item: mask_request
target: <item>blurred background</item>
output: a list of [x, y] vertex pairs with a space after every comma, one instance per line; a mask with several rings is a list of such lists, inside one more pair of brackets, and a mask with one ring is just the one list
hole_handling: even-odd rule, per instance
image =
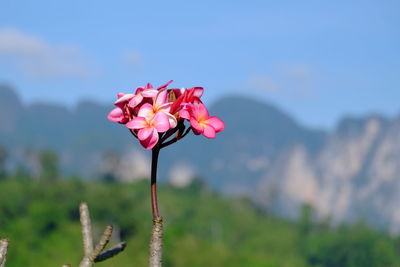
[[151, 224], [149, 193], [150, 152], [143, 149], [124, 127], [108, 121], [107, 117], [118, 92], [129, 93], [148, 82], [158, 86], [174, 78], [173, 88], [200, 86], [205, 88], [203, 99], [212, 114], [222, 117], [227, 128], [213, 140], [191, 135], [160, 153], [160, 210], [166, 221], [165, 266], [400, 266], [400, 102], [400, 21], [398, 1], [199, 1], [114, 1], [27, 1], [1, 1], [0, 38], [0, 236], [12, 239], [6, 266], [54, 266], [66, 263], [77, 265], [82, 253], [78, 210], [79, 202], [88, 201], [97, 237], [106, 224], [113, 223], [117, 228], [112, 242], [128, 241], [127, 251], [98, 266], [146, 266], [148, 237]]

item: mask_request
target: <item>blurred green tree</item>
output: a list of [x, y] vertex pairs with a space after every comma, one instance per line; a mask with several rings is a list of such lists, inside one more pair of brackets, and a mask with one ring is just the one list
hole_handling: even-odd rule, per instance
[[350, 226], [345, 225], [333, 230], [315, 233], [309, 238], [305, 253], [309, 263], [313, 266], [342, 267], [343, 266], [356, 267], [360, 266], [367, 267], [379, 267], [400, 266], [400, 262], [398, 254], [398, 249], [394, 240], [386, 237], [382, 234], [371, 229], [362, 223]]
[[6, 163], [8, 154], [6, 148], [4, 146], [0, 145], [0, 179], [5, 179], [7, 177], [6, 168]]
[[23, 180], [28, 180], [32, 178], [31, 173], [27, 167], [22, 164], [17, 164], [13, 173], [12, 172], [11, 178]]
[[59, 176], [60, 176], [59, 169], [59, 162], [57, 154], [50, 150], [44, 150], [46, 151], [42, 151], [39, 155], [40, 167], [40, 179], [47, 182], [58, 180]]

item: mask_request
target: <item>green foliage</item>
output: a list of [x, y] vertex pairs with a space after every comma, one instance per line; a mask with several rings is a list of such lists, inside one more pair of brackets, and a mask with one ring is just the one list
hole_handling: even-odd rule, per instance
[[1, 144], [0, 147], [0, 180], [5, 178], [6, 176], [6, 170], [5, 166], [7, 158], [7, 151]]
[[[335, 266], [398, 266], [400, 262], [395, 240], [383, 234], [359, 225], [332, 228], [312, 222], [312, 209], [306, 206], [301, 220], [297, 223], [266, 215], [255, 208], [249, 200], [236, 198], [224, 198], [207, 189], [202, 183], [197, 181], [187, 188], [179, 189], [166, 185], [160, 186], [159, 191], [160, 209], [165, 220], [164, 266], [216, 266]], [[128, 244], [126, 251], [114, 258], [95, 266], [146, 266], [151, 219], [148, 181], [131, 184], [84, 182], [77, 178], [73, 178], [66, 180], [57, 180], [50, 184], [26, 179], [7, 179], [0, 181], [0, 236], [11, 238], [7, 266], [59, 266], [67, 262], [76, 267], [82, 255], [78, 206], [81, 201], [88, 202], [91, 214], [95, 237], [99, 237], [106, 224], [112, 223], [117, 228], [112, 244], [125, 239]]]
[[355, 267], [359, 266], [368, 267], [379, 267], [400, 266], [400, 259], [398, 253], [398, 249], [394, 240], [390, 240], [384, 235], [372, 230], [364, 225], [360, 223], [351, 227], [347, 226], [343, 226], [328, 232], [321, 232], [317, 231], [310, 236], [307, 242], [306, 256], [309, 262], [316, 266], [324, 266], [333, 267], [348, 266]]
[[55, 180], [59, 178], [59, 165], [58, 158], [57, 154], [50, 150], [45, 150], [40, 153], [39, 156], [41, 170], [40, 177], [43, 181], [50, 182]]

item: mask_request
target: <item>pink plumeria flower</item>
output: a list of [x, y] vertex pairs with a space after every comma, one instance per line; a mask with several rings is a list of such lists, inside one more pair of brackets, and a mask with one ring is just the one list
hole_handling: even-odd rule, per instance
[[154, 116], [159, 112], [163, 112], [164, 113], [168, 116], [170, 125], [170, 128], [174, 128], [177, 126], [177, 122], [176, 117], [169, 113], [171, 105], [171, 104], [168, 100], [168, 94], [167, 90], [161, 90], [154, 99], [153, 101], [153, 105], [146, 103], [142, 105], [138, 113], [138, 116], [143, 117], [150, 119]]
[[202, 103], [198, 102], [191, 105], [189, 109], [190, 111], [190, 119], [189, 119], [193, 132], [197, 135], [201, 134], [208, 138], [216, 138], [216, 133], [220, 132], [224, 130], [225, 126], [224, 122], [216, 116], [212, 116], [210, 117], [208, 112], [206, 108]]
[[173, 82], [173, 80], [172, 80], [167, 83], [161, 86], [156, 89], [154, 89], [152, 85], [149, 83], [144, 87], [138, 87], [134, 95], [130, 98], [129, 105], [132, 109], [133, 108], [137, 106], [142, 102], [144, 98], [155, 98], [160, 90], [166, 88], [169, 84]]
[[177, 98], [174, 102], [171, 107], [171, 114], [175, 114], [174, 113], [179, 111], [182, 109], [186, 109], [186, 104], [191, 103], [195, 101], [200, 101], [200, 97], [202, 96], [203, 92], [203, 88], [201, 87], [192, 87], [194, 88], [186, 89], [180, 89], [182, 90], [177, 89], [173, 90], [173, 92]]
[[165, 88], [173, 82], [173, 80], [170, 80], [170, 81], [164, 84], [157, 88], [157, 90], [165, 89]]
[[129, 94], [119, 93], [118, 95], [118, 99], [113, 103], [117, 106], [119, 106], [123, 105], [132, 99], [135, 95], [133, 94]]
[[138, 130], [138, 138], [143, 147], [147, 149], [151, 149], [158, 143], [159, 139], [159, 133], [165, 132], [170, 129], [169, 117], [163, 112], [157, 112], [152, 118], [141, 117], [141, 109], [137, 117], [127, 123], [126, 126], [128, 129]]
[[147, 87], [141, 87], [137, 88], [135, 94], [129, 101], [129, 107], [134, 108], [140, 104], [143, 100], [145, 98], [153, 98], [158, 94], [158, 90], [151, 87], [153, 86], [149, 83], [145, 86]]
[[108, 119], [114, 122], [122, 123], [122, 124], [126, 123], [129, 119], [127, 117], [124, 113], [124, 111], [119, 107], [115, 107], [108, 115]]
[[108, 115], [108, 119], [112, 121], [124, 124], [125, 123], [129, 120], [129, 117], [124, 110], [125, 110], [125, 104], [127, 103], [129, 96], [127, 98], [126, 96], [130, 94], [118, 93], [117, 95], [118, 99], [115, 103], [116, 108], [113, 109]]
[[190, 119], [192, 116], [192, 111], [193, 105], [198, 105], [203, 104], [200, 99], [196, 98], [197, 99], [194, 99], [192, 103], [188, 103], [184, 102], [180, 105], [180, 109], [178, 114], [180, 119], [181, 118], [186, 119], [190, 121]]
[[[210, 115], [200, 99], [203, 93], [203, 87], [195, 87], [187, 89], [166, 88], [173, 80], [155, 89], [149, 82], [146, 86], [136, 88], [135, 94], [129, 94], [119, 93], [114, 109], [108, 114], [108, 119], [112, 121], [124, 124], [129, 128], [134, 136], [138, 138], [143, 147], [147, 149], [153, 149], [158, 143], [161, 149], [179, 140], [188, 134], [190, 129], [197, 135], [201, 134], [208, 138], [215, 138], [217, 133], [225, 129], [225, 123], [220, 118]], [[186, 129], [185, 121], [189, 121], [192, 127]]]

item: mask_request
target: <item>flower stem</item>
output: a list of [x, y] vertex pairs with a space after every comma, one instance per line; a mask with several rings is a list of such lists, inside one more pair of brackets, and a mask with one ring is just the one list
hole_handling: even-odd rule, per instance
[[160, 147], [156, 146], [152, 151], [151, 179], [151, 202], [153, 218], [153, 225], [151, 233], [150, 243], [149, 250], [149, 267], [162, 267], [163, 237], [163, 221], [159, 214], [157, 198], [156, 184], [157, 180], [157, 166]]
[[160, 149], [157, 147], [152, 149], [152, 155], [151, 174], [151, 203], [152, 209], [153, 219], [159, 218], [160, 217], [158, 208], [157, 195], [157, 187], [156, 189], [157, 181], [157, 170], [158, 158]]
[[151, 234], [149, 250], [149, 267], [161, 267], [162, 265], [163, 243], [163, 222], [161, 217], [160, 217], [156, 219], [153, 219], [153, 224]]

